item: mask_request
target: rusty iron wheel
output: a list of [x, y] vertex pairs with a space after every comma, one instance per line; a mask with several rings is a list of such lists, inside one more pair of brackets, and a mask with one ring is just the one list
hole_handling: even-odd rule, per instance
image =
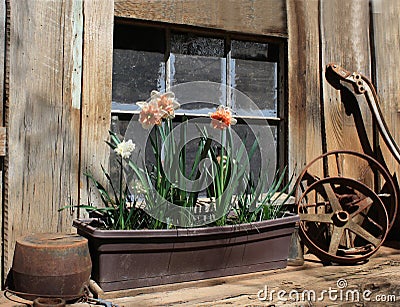
[[[370, 156], [358, 152], [347, 150], [334, 150], [319, 156], [307, 164], [298, 178], [295, 187], [296, 203], [309, 185], [325, 177], [332, 177], [349, 178], [363, 183], [375, 191], [384, 204], [389, 217], [389, 231], [395, 221], [397, 213], [398, 201], [398, 188], [388, 170], [375, 159]], [[381, 189], [372, 188], [378, 184]], [[358, 172], [354, 173], [356, 167]]]
[[389, 229], [388, 214], [380, 197], [366, 185], [353, 179], [340, 177], [328, 177], [311, 183], [299, 198], [298, 207], [300, 218], [300, 228], [303, 241], [312, 252], [323, 261], [345, 264], [352, 264], [364, 261], [377, 251], [384, 241]]

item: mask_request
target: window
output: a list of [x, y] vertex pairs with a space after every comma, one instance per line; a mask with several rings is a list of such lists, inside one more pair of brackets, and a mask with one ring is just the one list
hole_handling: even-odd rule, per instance
[[[142, 100], [147, 100], [152, 90], [164, 91], [178, 84], [193, 81], [210, 81], [224, 84], [245, 94], [256, 104], [257, 112], [237, 98], [235, 92], [226, 91], [221, 93], [219, 103], [232, 107], [239, 122], [233, 128], [241, 136], [248, 135], [247, 123], [251, 121], [252, 125], [265, 125], [265, 119], [271, 128], [276, 146], [276, 152], [270, 152], [273, 161], [280, 167], [286, 163], [285, 132], [285, 90], [284, 66], [285, 41], [270, 38], [240, 35], [194, 28], [185, 28], [166, 25], [138, 24], [117, 19], [114, 26], [113, 90], [112, 95], [112, 129], [123, 135], [129, 121], [139, 110], [135, 103]], [[183, 106], [177, 113], [176, 121], [183, 115], [208, 117], [208, 113], [213, 110], [205, 103], [199, 102]], [[254, 155], [251, 167], [257, 170], [257, 160], [260, 156]], [[252, 144], [253, 140], [249, 138], [247, 143]]]

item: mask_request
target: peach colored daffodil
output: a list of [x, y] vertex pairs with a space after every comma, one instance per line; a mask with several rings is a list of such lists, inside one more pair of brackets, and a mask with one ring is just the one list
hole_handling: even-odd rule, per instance
[[155, 101], [146, 102], [142, 101], [136, 103], [141, 109], [141, 111], [139, 115], [139, 121], [144, 129], [149, 129], [153, 127], [155, 125], [161, 125], [162, 119], [163, 114]]
[[157, 104], [162, 114], [162, 118], [164, 119], [169, 118], [174, 118], [175, 114], [175, 110], [179, 108], [180, 104], [176, 101], [174, 93], [169, 91], [163, 94], [157, 91], [153, 90], [151, 93], [151, 101], [155, 101]]
[[211, 124], [213, 128], [222, 130], [228, 127], [237, 123], [236, 119], [232, 117], [232, 112], [230, 108], [222, 105], [218, 107], [216, 111], [210, 114], [210, 118], [212, 119]]

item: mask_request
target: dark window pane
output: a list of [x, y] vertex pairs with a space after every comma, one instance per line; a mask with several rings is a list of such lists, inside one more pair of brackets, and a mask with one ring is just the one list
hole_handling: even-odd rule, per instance
[[165, 53], [165, 31], [164, 29], [148, 27], [127, 25], [128, 24], [120, 24], [116, 23], [114, 26], [114, 49], [127, 49], [141, 51], [148, 51], [161, 53]]
[[151, 90], [163, 90], [165, 87], [165, 54], [165, 29], [129, 25], [116, 23], [114, 29], [113, 77], [112, 94], [113, 105], [112, 110], [137, 110], [135, 103], [140, 100], [148, 100]]
[[173, 85], [178, 84], [186, 82], [195, 81], [204, 81], [221, 82], [225, 77], [225, 67], [226, 63], [225, 59], [221, 58], [207, 57], [200, 56], [178, 55], [171, 54], [171, 81]]
[[171, 52], [176, 54], [189, 55], [207, 56], [214, 57], [224, 57], [224, 39], [196, 36], [191, 34], [181, 33], [173, 33], [171, 36]]
[[[237, 60], [231, 59], [231, 86], [247, 95], [255, 105], [252, 107], [248, 102], [248, 100], [238, 99], [234, 91], [232, 97], [232, 104], [237, 111], [239, 116], [240, 115], [266, 116], [277, 117], [277, 82], [278, 78], [277, 73], [277, 63], [246, 60]], [[255, 106], [261, 113], [253, 112], [255, 114], [251, 114]], [[241, 115], [241, 109], [243, 113]]]
[[[171, 71], [171, 85], [175, 85], [195, 81], [208, 81], [226, 84], [226, 60], [224, 57], [224, 39], [211, 38], [179, 33], [173, 33], [171, 37], [171, 53], [170, 57]], [[184, 104], [181, 109], [185, 112], [185, 110], [190, 110], [190, 113], [208, 113], [203, 111], [209, 111], [210, 105], [200, 102], [196, 104], [196, 94], [194, 93], [190, 104]], [[221, 104], [226, 104], [226, 90], [221, 88], [221, 92], [214, 96], [211, 102]], [[211, 104], [211, 110], [214, 108]]]
[[266, 43], [257, 43], [253, 42], [243, 41], [231, 40], [231, 57], [236, 59], [255, 60], [268, 61], [268, 49], [269, 45]]
[[215, 111], [218, 105], [226, 105], [226, 98], [227, 88], [225, 84], [204, 82], [195, 82], [193, 83], [182, 83], [171, 87], [171, 89], [174, 93], [181, 106], [176, 113], [181, 115], [186, 114], [204, 115], [208, 117], [208, 114]]
[[[114, 49], [113, 62], [113, 80], [112, 91], [113, 109], [132, 110], [137, 108], [135, 102], [148, 99], [152, 90], [163, 90], [165, 87], [165, 72], [164, 55], [159, 53], [142, 51]], [[119, 105], [121, 104], [132, 104], [129, 106]]]
[[258, 139], [258, 148], [250, 159], [250, 173], [252, 174], [254, 182], [257, 184], [260, 176], [260, 170], [263, 168], [262, 176], [268, 175], [267, 182], [268, 180], [267, 188], [271, 182], [272, 183], [276, 167], [277, 160], [276, 157], [276, 149], [277, 129], [273, 126], [269, 126], [253, 124], [249, 125], [245, 124], [237, 124], [231, 127], [245, 145], [248, 155], [257, 137]]
[[170, 57], [171, 63], [171, 80], [172, 84], [178, 84], [193, 81], [207, 81], [222, 82], [226, 71], [226, 62], [223, 57], [224, 49], [224, 41], [220, 39], [201, 37], [185, 34], [173, 34], [171, 38], [171, 53]]
[[[246, 100], [238, 99], [233, 92], [232, 99], [232, 104], [237, 110], [239, 115], [268, 116], [277, 117], [277, 82], [278, 78], [277, 73], [276, 51], [277, 47], [273, 44], [233, 40], [231, 42], [231, 57], [230, 68], [231, 86], [247, 95], [256, 105], [252, 107]], [[255, 112], [256, 109], [262, 112]]]

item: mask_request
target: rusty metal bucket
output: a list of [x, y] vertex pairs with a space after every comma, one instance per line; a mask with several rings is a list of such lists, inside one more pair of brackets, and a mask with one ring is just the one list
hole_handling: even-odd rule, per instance
[[71, 300], [83, 297], [85, 289], [88, 285], [92, 266], [87, 241], [88, 240], [78, 235], [74, 235], [51, 233], [43, 233], [41, 234], [32, 234], [17, 239], [12, 268], [12, 289], [18, 295], [24, 298], [32, 300], [39, 297], [60, 298], [67, 300]]

